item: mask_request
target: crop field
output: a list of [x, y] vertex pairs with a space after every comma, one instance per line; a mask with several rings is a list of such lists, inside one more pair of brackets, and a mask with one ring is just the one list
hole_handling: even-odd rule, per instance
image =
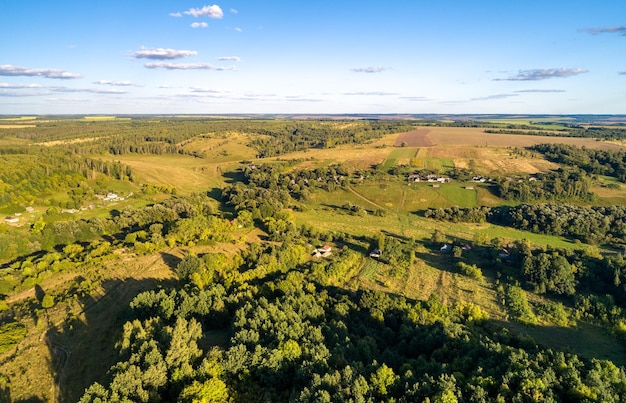
[[455, 145], [495, 147], [525, 147], [537, 144], [546, 143], [558, 143], [597, 149], [619, 149], [620, 147], [610, 143], [589, 138], [563, 137], [524, 135], [484, 133], [484, 129], [480, 128], [440, 127], [431, 127], [428, 135], [435, 145]]
[[430, 133], [430, 129], [422, 128], [408, 132], [399, 134], [397, 137], [394, 145], [397, 147], [405, 146], [412, 147], [429, 147], [434, 145], [428, 134]]

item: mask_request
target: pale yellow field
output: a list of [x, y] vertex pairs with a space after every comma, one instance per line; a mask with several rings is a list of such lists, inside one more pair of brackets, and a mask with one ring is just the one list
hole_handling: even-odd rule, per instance
[[23, 128], [32, 128], [37, 127], [36, 125], [26, 124], [13, 124], [15, 125], [7, 124], [0, 124], [0, 129], [4, 129]]

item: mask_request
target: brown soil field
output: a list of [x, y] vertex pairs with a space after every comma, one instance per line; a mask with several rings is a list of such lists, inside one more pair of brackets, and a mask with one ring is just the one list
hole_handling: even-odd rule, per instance
[[429, 147], [434, 145], [434, 144], [429, 137], [430, 129], [418, 129], [408, 132], [399, 134], [396, 140], [395, 145], [396, 147], [400, 147], [404, 144], [409, 147]]
[[559, 137], [551, 136], [517, 135], [485, 133], [483, 128], [431, 127], [428, 136], [436, 145], [467, 145], [497, 147], [525, 147], [543, 143], [558, 143], [597, 149], [623, 149], [620, 145], [588, 138]]

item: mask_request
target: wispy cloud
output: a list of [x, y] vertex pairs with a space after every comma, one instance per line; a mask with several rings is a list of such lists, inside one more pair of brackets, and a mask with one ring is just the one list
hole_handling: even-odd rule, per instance
[[426, 97], [420, 96], [402, 96], [404, 97], [400, 97], [400, 99], [411, 101], [431, 101], [431, 99]]
[[0, 97], [22, 97], [37, 96], [46, 95], [48, 94], [43, 94], [39, 92], [34, 92], [36, 93], [30, 92], [25, 92], [9, 91], [2, 89], [0, 89]]
[[355, 96], [384, 96], [399, 95], [395, 93], [383, 92], [351, 92], [349, 93], [345, 93], [342, 95]]
[[49, 78], [54, 79], [75, 79], [82, 78], [80, 74], [73, 73], [56, 69], [36, 69], [24, 67], [9, 65], [0, 65], [0, 76], [33, 76]]
[[607, 27], [597, 28], [599, 27], [591, 28], [587, 28], [579, 29], [579, 32], [584, 32], [594, 36], [600, 34], [608, 33], [611, 34], [616, 34], [620, 36], [626, 36], [626, 26], [615, 26], [613, 27]]
[[100, 85], [117, 86], [134, 86], [137, 84], [135, 84], [130, 81], [119, 81], [103, 80], [99, 80], [93, 83], [96, 84]]
[[233, 14], [237, 14], [238, 12], [239, 11], [233, 8], [230, 8], [230, 12]]
[[169, 16], [178, 18], [183, 16], [182, 15], [181, 12], [172, 12], [174, 13], [169, 13]]
[[208, 23], [204, 22], [195, 22], [190, 25], [193, 28], [206, 28], [208, 27]]
[[323, 100], [322, 99], [308, 98], [303, 98], [296, 96], [287, 96], [285, 99], [285, 101], [290, 102], [307, 102], [311, 103], [316, 102], [323, 102]]
[[248, 92], [243, 94], [245, 95], [243, 96], [250, 98], [273, 97], [277, 96], [276, 95], [275, 93], [258, 93]]
[[0, 83], [0, 88], [19, 89], [44, 88], [43, 87], [43, 86], [39, 84], [18, 84], [4, 83]]
[[589, 72], [588, 70], [580, 68], [558, 68], [556, 69], [540, 69], [520, 70], [517, 75], [507, 78], [497, 78], [493, 81], [535, 81], [556, 78], [565, 78]]
[[205, 6], [201, 8], [192, 8], [187, 11], [182, 12], [187, 15], [190, 15], [196, 17], [207, 17], [215, 19], [219, 19], [223, 18], [223, 12], [221, 8], [217, 5], [213, 5], [209, 6]]
[[222, 61], [233, 61], [238, 62], [241, 60], [240, 57], [236, 56], [221, 56], [223, 57], [218, 57], [217, 60]]
[[242, 32], [242, 29], [238, 27], [235, 27], [234, 30], [238, 32]]
[[528, 89], [524, 90], [520, 90], [514, 91], [516, 93], [562, 93], [566, 92], [565, 90], [555, 89]]
[[200, 87], [190, 87], [190, 91], [197, 93], [202, 93], [221, 94], [228, 93], [231, 92], [226, 90], [220, 89], [208, 88]]
[[520, 95], [518, 94], [509, 94], [506, 93], [502, 94], [497, 94], [481, 97], [471, 98], [469, 99], [473, 101], [484, 100], [493, 100], [504, 99], [512, 97], [516, 97]]
[[147, 63], [144, 65], [146, 68], [153, 69], [162, 68], [170, 70], [215, 70], [222, 71], [235, 70], [235, 66], [229, 66], [225, 67], [202, 63], [177, 63], [157, 62], [152, 63]]
[[54, 92], [71, 93], [85, 93], [108, 94], [124, 94], [128, 92], [126, 90], [118, 89], [93, 89], [79, 88], [57, 87], [51, 87], [50, 90]]
[[374, 66], [374, 67], [354, 68], [351, 69], [352, 72], [363, 73], [379, 73], [384, 71], [388, 69], [382, 66]]
[[178, 50], [166, 48], [157, 48], [151, 49], [142, 47], [141, 50], [135, 52], [131, 55], [136, 58], [141, 58], [155, 60], [168, 60], [177, 59], [197, 55], [197, 52], [192, 50]]

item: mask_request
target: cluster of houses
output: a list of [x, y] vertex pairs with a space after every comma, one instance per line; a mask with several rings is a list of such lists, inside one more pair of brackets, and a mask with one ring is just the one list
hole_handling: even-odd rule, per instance
[[103, 201], [123, 201], [125, 197], [121, 197], [114, 193], [108, 193], [105, 195], [95, 195], [97, 198]]
[[[312, 253], [312, 256], [318, 258], [322, 257], [326, 258], [331, 256], [332, 254], [332, 247], [328, 245], [324, 245], [324, 246], [314, 249]], [[373, 249], [369, 254], [370, 257], [378, 259], [382, 255], [382, 251], [379, 249]]]
[[62, 209], [61, 212], [63, 214], [74, 214], [78, 212], [79, 211], [84, 211], [93, 209], [96, 207], [93, 205], [90, 205], [86, 206], [81, 206], [79, 210], [77, 209]]
[[408, 182], [421, 182], [442, 183], [446, 183], [451, 181], [450, 177], [445, 176], [441, 176], [433, 174], [423, 176], [418, 173], [413, 173], [408, 175]]
[[[17, 225], [19, 226], [20, 221], [20, 217], [23, 215], [20, 213], [14, 213], [14, 214], [10, 216], [6, 216], [4, 219], [5, 223], [10, 224]], [[32, 213], [36, 210], [32, 207], [30, 206], [28, 206], [24, 208], [27, 213]]]

